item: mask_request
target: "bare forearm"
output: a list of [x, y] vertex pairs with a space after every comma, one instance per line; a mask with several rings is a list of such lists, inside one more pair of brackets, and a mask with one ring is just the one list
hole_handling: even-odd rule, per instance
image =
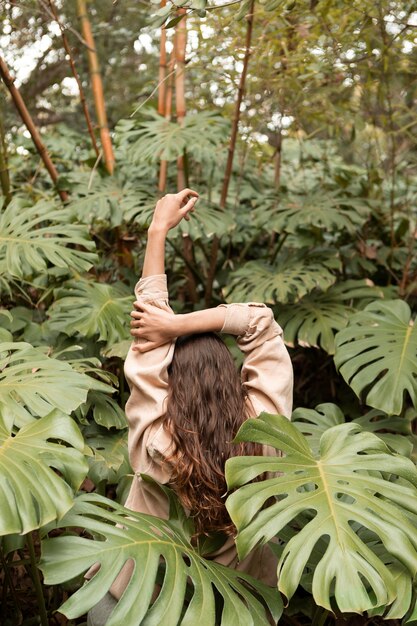
[[177, 336], [206, 332], [219, 332], [223, 327], [226, 315], [226, 309], [223, 307], [216, 307], [218, 308], [207, 309], [186, 314], [178, 315], [175, 316], [175, 331]]
[[165, 273], [165, 245], [167, 234], [167, 228], [158, 228], [151, 225], [148, 231], [148, 236], [143, 267], [142, 276], [144, 278], [151, 276]]

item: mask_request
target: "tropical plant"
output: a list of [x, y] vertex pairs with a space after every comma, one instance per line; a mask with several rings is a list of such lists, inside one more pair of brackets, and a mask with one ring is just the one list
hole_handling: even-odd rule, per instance
[[[93, 578], [65, 603], [60, 610], [70, 618], [81, 616], [94, 606], [109, 588], [128, 560], [133, 562], [134, 568], [127, 588], [108, 621], [108, 626], [119, 624], [121, 620], [128, 626], [133, 626], [145, 620], [170, 626], [203, 623], [207, 626], [238, 624], [268, 626], [265, 604], [277, 621], [282, 611], [281, 598], [268, 587], [246, 574], [236, 571], [204, 558], [191, 544], [193, 529], [170, 489], [164, 488], [171, 501], [169, 521], [130, 511], [96, 494], [80, 496], [69, 513], [59, 523], [60, 527], [81, 526], [103, 540], [99, 541], [76, 536], [64, 536], [43, 541], [41, 567], [47, 584], [56, 584], [78, 576], [96, 563], [100, 563], [100, 568]], [[217, 592], [223, 600], [221, 614], [216, 616]], [[157, 599], [151, 603], [156, 582], [161, 586]]]
[[87, 473], [88, 467], [83, 453], [85, 445], [84, 440], [74, 420], [55, 409], [47, 415], [24, 425], [21, 429], [17, 430], [9, 413], [9, 419], [0, 415], [0, 491], [2, 506], [0, 521], [0, 535], [16, 533], [25, 534], [63, 516], [73, 506], [73, 496]]
[[368, 405], [385, 411], [390, 414], [400, 415], [404, 405], [406, 392], [413, 406], [417, 408], [417, 381], [414, 373], [417, 367], [417, 331], [412, 318], [410, 308], [406, 302], [399, 300], [372, 302], [362, 311], [353, 316], [347, 328], [340, 331], [336, 337], [336, 347], [335, 362], [342, 375], [358, 396], [363, 393]]
[[97, 256], [91, 251], [95, 249], [94, 242], [89, 239], [87, 230], [84, 225], [71, 223], [71, 216], [69, 212], [59, 207], [53, 202], [40, 201], [32, 206], [28, 206], [27, 201], [16, 198], [0, 212], [0, 285], [4, 285], [8, 276], [20, 278], [26, 278], [47, 270], [50, 265], [68, 270], [70, 268], [79, 271], [89, 270]]
[[[411, 460], [392, 454], [382, 440], [374, 434], [365, 432], [356, 424], [342, 424], [326, 429], [320, 440], [320, 448], [316, 456], [311, 450], [305, 437], [285, 417], [262, 414], [258, 419], [245, 421], [238, 434], [237, 441], [254, 441], [272, 446], [281, 452], [281, 457], [232, 458], [227, 461], [226, 474], [229, 488], [239, 489], [228, 498], [227, 507], [238, 530], [236, 542], [241, 559], [259, 542], [265, 543], [289, 526], [298, 530], [287, 540], [283, 539], [279, 549], [278, 588], [289, 599], [294, 595], [306, 567], [312, 571], [312, 593], [317, 604], [331, 610], [334, 601], [342, 612], [360, 612], [391, 604], [399, 594], [393, 573], [361, 535], [360, 528], [368, 529], [373, 542], [383, 545], [391, 560], [406, 569], [410, 580], [417, 572], [417, 544], [416, 519], [417, 471]], [[259, 483], [245, 484], [265, 472], [279, 473]], [[276, 501], [265, 509], [264, 504], [272, 496]]]

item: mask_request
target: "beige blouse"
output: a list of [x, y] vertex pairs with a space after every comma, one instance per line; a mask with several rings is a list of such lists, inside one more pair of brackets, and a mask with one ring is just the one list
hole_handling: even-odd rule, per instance
[[[140, 474], [146, 473], [161, 483], [167, 483], [170, 478], [169, 471], [163, 460], [172, 442], [164, 428], [161, 419], [165, 412], [168, 390], [168, 369], [173, 357], [176, 342], [171, 342], [145, 353], [129, 350], [125, 363], [125, 374], [131, 393], [125, 408], [129, 426], [128, 443], [130, 461], [135, 474], [125, 506], [136, 511], [168, 519], [168, 503], [162, 492], [140, 478]], [[290, 417], [292, 405], [293, 374], [291, 362], [282, 338], [282, 329], [275, 321], [271, 310], [262, 303], [219, 305], [227, 309], [224, 325], [221, 332], [237, 335], [237, 344], [245, 356], [241, 372], [242, 382], [247, 391], [250, 405], [249, 411], [254, 417], [263, 411], [281, 414]], [[249, 573], [269, 584], [276, 584], [276, 561], [268, 546], [254, 550], [243, 562], [238, 562], [233, 538], [231, 536], [222, 547], [212, 555], [213, 559], [223, 564]], [[155, 275], [140, 280], [134, 289], [137, 301], [169, 309], [166, 275]], [[128, 571], [123, 571], [111, 591], [114, 596], [119, 597], [127, 583]]]

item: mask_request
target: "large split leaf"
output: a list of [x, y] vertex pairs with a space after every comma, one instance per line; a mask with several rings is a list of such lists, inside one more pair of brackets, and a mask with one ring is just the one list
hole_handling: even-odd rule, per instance
[[304, 347], [320, 347], [330, 354], [334, 354], [335, 348], [334, 338], [336, 333], [347, 325], [349, 320], [356, 311], [359, 303], [370, 298], [378, 298], [383, 297], [383, 292], [365, 280], [350, 280], [345, 282], [337, 283], [324, 292], [316, 290], [306, 295], [298, 302], [296, 307], [292, 306], [281, 307], [279, 313], [279, 321], [284, 330], [286, 343], [290, 345], [297, 343]]
[[268, 303], [291, 303], [297, 301], [315, 288], [326, 290], [335, 282], [336, 277], [333, 271], [339, 267], [339, 260], [335, 257], [325, 255], [305, 253], [301, 255], [291, 254], [289, 252], [280, 256], [276, 264], [272, 265], [257, 261], [249, 261], [237, 270], [231, 273], [226, 291], [226, 297], [228, 301], [256, 301]]
[[346, 381], [358, 396], [362, 398], [366, 404], [390, 414], [400, 415], [403, 405], [406, 391], [413, 405], [417, 409], [417, 328], [414, 324], [408, 304], [400, 299], [383, 302], [373, 302], [352, 318], [348, 326], [336, 335], [336, 345], [335, 364]]
[[114, 176], [103, 178], [97, 174], [91, 181], [89, 176], [80, 176], [74, 190], [78, 197], [74, 197], [68, 205], [68, 211], [84, 223], [109, 224], [113, 227], [120, 226], [123, 221], [130, 221], [134, 215], [137, 221], [144, 225], [150, 221], [155, 205], [155, 198], [150, 194], [149, 186], [135, 182], [123, 181]]
[[[413, 421], [417, 418], [414, 410], [405, 417], [389, 416], [383, 412], [374, 409], [354, 419], [353, 423], [357, 424], [364, 430], [377, 434], [394, 451], [405, 456], [410, 456], [417, 441], [417, 437], [413, 433]], [[339, 424], [345, 423], [345, 418], [340, 408], [332, 403], [323, 403], [318, 405], [314, 409], [304, 408], [297, 408], [292, 415], [292, 423], [308, 438], [308, 442], [314, 453], [318, 453], [320, 446], [320, 441], [323, 434], [327, 429]]]
[[49, 310], [51, 328], [70, 335], [77, 333], [87, 337], [97, 336], [109, 346], [129, 337], [129, 317], [134, 297], [128, 288], [123, 283], [111, 284], [100, 283], [84, 280], [69, 282], [56, 292], [57, 299]]
[[[128, 586], [107, 622], [107, 626], [138, 626], [145, 623], [169, 626], [203, 624], [207, 626], [239, 624], [243, 626], [268, 626], [265, 610], [256, 595], [264, 599], [276, 620], [282, 611], [282, 602], [277, 592], [249, 576], [223, 566], [202, 557], [191, 544], [189, 524], [177, 506], [176, 516], [168, 521], [131, 511], [105, 498], [93, 494], [79, 497], [72, 508], [59, 525], [82, 527], [88, 531], [102, 537], [104, 541], [95, 541], [79, 536], [63, 536], [44, 541], [40, 566], [44, 574], [46, 584], [59, 584], [80, 574], [96, 562], [101, 565], [98, 573], [59, 609], [68, 617], [73, 618], [83, 615], [102, 598], [127, 560], [132, 559], [135, 567]], [[214, 588], [224, 601], [221, 618], [216, 621]], [[161, 568], [163, 580], [156, 602], [151, 605], [156, 580]]]
[[118, 137], [121, 144], [128, 146], [128, 154], [134, 162], [156, 162], [160, 159], [171, 161], [176, 159], [186, 151], [192, 154], [193, 159], [199, 161], [218, 158], [218, 151], [217, 146], [223, 142], [227, 136], [228, 123], [216, 113], [205, 111], [190, 114], [186, 116], [183, 125], [169, 120], [150, 109], [146, 109], [146, 114], [149, 118], [138, 121], [133, 119], [120, 121], [117, 127]]
[[46, 356], [43, 350], [22, 342], [23, 343], [0, 343], [0, 414], [7, 420], [12, 420], [19, 426], [31, 421], [38, 416], [44, 416], [56, 408], [68, 414], [85, 401], [88, 391], [92, 384], [92, 379], [85, 375], [75, 371], [68, 363]]
[[292, 195], [283, 202], [278, 203], [276, 207], [271, 207], [265, 216], [269, 227], [277, 232], [286, 231], [294, 234], [301, 229], [313, 227], [324, 230], [328, 233], [337, 232], [354, 234], [363, 224], [371, 210], [366, 199], [344, 197], [337, 191], [325, 191], [322, 190], [303, 195]]
[[94, 242], [90, 240], [85, 226], [71, 223], [71, 217], [68, 210], [60, 208], [52, 202], [41, 201], [31, 207], [25, 206], [17, 199], [11, 202], [4, 210], [0, 211], [0, 275], [6, 273], [19, 278], [26, 277], [46, 270], [49, 264], [63, 269], [72, 268], [78, 271], [84, 271], [89, 269], [97, 256], [91, 250], [95, 249]]
[[69, 417], [56, 410], [48, 415], [32, 422], [15, 432], [10, 425], [10, 420], [5, 420], [0, 414], [0, 534], [20, 533], [25, 534], [63, 516], [73, 504], [73, 492], [78, 489], [87, 472], [88, 467], [82, 452], [84, 448], [84, 440], [75, 422]]
[[[397, 595], [395, 579], [391, 571], [360, 537], [354, 528], [367, 528], [394, 558], [408, 570], [411, 578], [417, 572], [417, 529], [412, 516], [417, 514], [417, 469], [409, 459], [391, 453], [383, 441], [376, 435], [362, 431], [357, 424], [340, 424], [326, 430], [321, 437], [319, 454], [315, 455], [310, 449], [307, 439], [285, 417], [262, 414], [259, 418], [245, 421], [238, 434], [238, 441], [254, 441], [270, 445], [283, 452], [284, 457], [235, 457], [226, 462], [226, 475], [229, 488], [241, 487], [227, 499], [227, 507], [238, 530], [237, 544], [240, 556], [244, 557], [258, 542], [266, 542], [296, 520], [302, 527], [285, 543], [278, 565], [278, 587], [289, 599], [293, 595], [317, 545], [324, 546], [322, 556], [314, 567], [312, 591], [316, 603], [330, 610], [333, 596], [341, 612], [358, 612], [393, 603]], [[266, 471], [281, 473], [276, 477], [246, 485], [250, 480]], [[265, 503], [273, 496], [278, 501], [264, 509]]]

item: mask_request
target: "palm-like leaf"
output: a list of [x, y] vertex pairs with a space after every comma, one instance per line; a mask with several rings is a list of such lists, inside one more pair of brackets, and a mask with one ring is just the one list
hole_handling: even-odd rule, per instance
[[84, 223], [100, 223], [109, 224], [113, 227], [117, 227], [124, 221], [130, 221], [133, 217], [143, 225], [149, 223], [155, 204], [155, 198], [149, 193], [149, 186], [135, 182], [124, 182], [114, 177], [104, 178], [97, 175], [90, 182], [90, 176], [83, 176], [77, 181], [75, 192], [79, 197], [72, 200], [68, 205], [68, 211]]
[[41, 348], [35, 348], [26, 343], [0, 343], [0, 413], [4, 419], [11, 419], [19, 426], [33, 420], [34, 416], [44, 416], [56, 408], [68, 414], [79, 406], [86, 399], [88, 391], [92, 384], [92, 379], [85, 375], [77, 372], [67, 363], [46, 356]]
[[279, 313], [279, 321], [284, 330], [286, 343], [293, 346], [297, 343], [304, 347], [320, 347], [330, 354], [334, 354], [335, 348], [334, 338], [336, 333], [347, 325], [349, 320], [356, 311], [358, 304], [362, 306], [363, 301], [367, 302], [371, 298], [375, 299], [384, 296], [383, 292], [365, 280], [350, 280], [332, 286], [325, 292], [315, 290], [305, 296], [297, 303], [297, 307], [289, 306], [281, 307]]
[[346, 381], [358, 395], [369, 405], [390, 414], [399, 415], [403, 408], [405, 391], [407, 391], [415, 409], [417, 406], [417, 328], [412, 321], [410, 308], [404, 301], [394, 300], [383, 302], [374, 302], [353, 317], [348, 326], [336, 335], [336, 345], [335, 364]]
[[73, 268], [78, 271], [84, 271], [89, 269], [97, 256], [89, 251], [94, 249], [94, 242], [89, 239], [85, 226], [72, 224], [70, 214], [66, 209], [59, 208], [52, 202], [41, 201], [31, 207], [24, 206], [18, 199], [12, 201], [0, 214], [0, 275], [7, 273], [13, 276], [21, 278], [45, 271], [49, 264], [61, 268]]
[[[280, 597], [276, 592], [251, 577], [203, 558], [191, 545], [189, 524], [176, 508], [179, 518], [168, 521], [131, 511], [105, 498], [95, 495], [79, 497], [73, 508], [60, 523], [60, 526], [80, 526], [105, 539], [101, 542], [73, 536], [60, 537], [43, 542], [41, 566], [47, 584], [56, 584], [75, 577], [97, 562], [101, 565], [97, 574], [61, 607], [60, 611], [70, 618], [83, 615], [104, 595], [127, 560], [132, 559], [135, 565], [133, 575], [120, 601], [107, 622], [107, 626], [138, 626], [145, 623], [168, 626], [204, 624], [204, 626], [215, 626], [215, 588], [225, 602], [219, 623], [223, 626], [238, 624], [245, 626], [260, 626], [268, 624], [263, 606], [255, 596], [254, 591], [268, 604], [275, 618], [279, 617], [282, 608]], [[162, 558], [165, 568], [165, 575], [157, 600], [151, 606], [151, 600]], [[191, 597], [188, 603], [186, 598], [187, 580], [192, 582]]]
[[[74, 421], [67, 416], [54, 411], [48, 415], [26, 425], [18, 433], [13, 432], [10, 424], [13, 420], [6, 420], [0, 415], [0, 534], [20, 533], [25, 534], [63, 516], [73, 504], [73, 490], [78, 489], [89, 468], [82, 453], [84, 446], [84, 440]], [[65, 441], [69, 446], [55, 441]]]
[[156, 162], [160, 159], [171, 161], [183, 155], [184, 151], [190, 152], [194, 160], [201, 161], [207, 159], [214, 160], [218, 155], [217, 146], [223, 142], [227, 136], [228, 123], [216, 113], [205, 111], [187, 115], [182, 125], [168, 120], [154, 111], [149, 109], [146, 113], [150, 119], [145, 121], [123, 120], [117, 125], [117, 133], [122, 146], [127, 144], [129, 157], [135, 162]]
[[99, 340], [104, 341], [110, 346], [113, 344], [129, 337], [129, 314], [131, 310], [134, 297], [130, 291], [123, 283], [111, 284], [99, 283], [83, 280], [69, 282], [56, 292], [57, 299], [49, 310], [51, 328], [70, 335], [77, 333], [87, 337], [98, 336]]
[[[364, 432], [355, 424], [341, 424], [326, 430], [321, 438], [319, 456], [313, 454], [305, 437], [285, 417], [263, 414], [257, 419], [248, 420], [242, 427], [236, 439], [268, 444], [283, 452], [283, 457], [238, 457], [227, 460], [226, 477], [230, 488], [242, 487], [228, 498], [227, 507], [238, 530], [237, 544], [240, 556], [244, 557], [258, 542], [268, 541], [299, 516], [306, 518], [301, 530], [286, 543], [278, 564], [278, 588], [289, 598], [293, 595], [317, 543], [321, 541], [328, 547], [314, 569], [312, 591], [316, 603], [331, 610], [331, 599], [333, 595], [340, 610], [357, 612], [392, 603], [396, 596], [395, 580], [388, 568], [361, 539], [355, 531], [355, 523], [368, 528], [384, 546], [387, 551], [408, 569], [412, 578], [417, 570], [417, 529], [410, 516], [417, 513], [417, 471], [411, 460], [390, 453], [383, 441], [375, 435]], [[280, 472], [280, 476], [248, 485], [244, 484], [266, 471]], [[263, 508], [266, 501], [274, 495], [278, 500], [267, 508]]]
[[217, 205], [211, 204], [206, 201], [202, 198], [197, 205], [195, 214], [191, 214], [191, 218], [188, 222], [183, 220], [180, 224], [178, 228], [181, 233], [189, 235], [193, 240], [200, 239], [204, 237], [211, 237], [215, 235], [219, 237], [231, 232], [234, 227], [234, 222], [232, 212], [219, 209]]
[[[358, 424], [363, 430], [375, 433], [391, 448], [396, 452], [405, 456], [411, 456], [413, 445], [417, 438], [412, 431], [412, 424], [416, 414], [406, 417], [388, 416], [379, 410], [372, 410], [364, 415], [354, 419], [353, 423]], [[320, 446], [321, 437], [327, 429], [345, 422], [345, 418], [339, 407], [332, 403], [324, 403], [316, 406], [314, 410], [306, 408], [297, 408], [292, 415], [292, 422], [308, 440], [310, 446], [314, 453], [318, 453]]]
[[132, 471], [130, 467], [128, 456], [127, 437], [127, 430], [122, 430], [112, 434], [92, 424], [83, 431], [86, 443], [93, 451], [94, 456], [88, 458], [89, 470], [89, 476], [96, 485], [103, 480], [113, 484], [117, 484], [121, 477]]
[[366, 199], [344, 197], [337, 191], [320, 191], [304, 195], [293, 195], [284, 201], [267, 208], [265, 218], [269, 227], [277, 232], [286, 231], [293, 234], [301, 229], [312, 227], [324, 230], [329, 233], [335, 232], [344, 233], [354, 233], [362, 226], [371, 210]]
[[288, 253], [282, 256], [274, 266], [258, 261], [249, 261], [229, 276], [229, 285], [226, 290], [226, 300], [231, 301], [257, 301], [269, 303], [290, 303], [298, 300], [315, 288], [326, 290], [335, 282], [336, 277], [332, 270], [339, 268], [339, 262], [337, 258], [318, 254], [310, 256], [306, 253], [298, 255]]

